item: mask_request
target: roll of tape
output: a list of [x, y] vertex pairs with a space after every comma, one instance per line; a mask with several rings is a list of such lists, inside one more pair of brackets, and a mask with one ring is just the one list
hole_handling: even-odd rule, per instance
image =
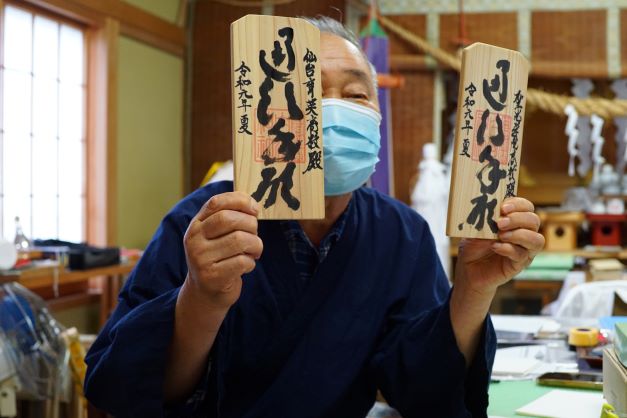
[[595, 347], [598, 343], [599, 330], [596, 328], [572, 328], [569, 333], [569, 339], [568, 341], [570, 345], [581, 347]]
[[17, 252], [16, 248], [14, 244], [6, 240], [0, 239], [0, 269], [8, 269], [12, 268], [15, 264], [17, 260]]

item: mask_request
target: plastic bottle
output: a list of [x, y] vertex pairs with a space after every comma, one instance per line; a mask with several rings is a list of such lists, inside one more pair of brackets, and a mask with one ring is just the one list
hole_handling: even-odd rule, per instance
[[18, 215], [15, 218], [15, 228], [16, 232], [14, 240], [14, 245], [18, 251], [22, 251], [27, 249], [31, 247], [31, 243], [24, 233]]

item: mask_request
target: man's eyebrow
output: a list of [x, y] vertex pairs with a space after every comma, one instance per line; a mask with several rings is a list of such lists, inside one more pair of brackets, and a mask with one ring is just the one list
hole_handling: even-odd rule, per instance
[[348, 68], [343, 70], [344, 73], [348, 73], [351, 76], [358, 79], [364, 83], [368, 88], [371, 93], [373, 92], [373, 81], [368, 73], [360, 69], [354, 68]]

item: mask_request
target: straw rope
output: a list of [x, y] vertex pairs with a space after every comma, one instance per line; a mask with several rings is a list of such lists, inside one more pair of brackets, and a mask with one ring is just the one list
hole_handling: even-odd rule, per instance
[[[529, 88], [527, 92], [527, 103], [544, 111], [564, 116], [564, 109], [567, 104], [572, 104], [580, 115], [590, 115], [595, 114], [605, 119], [611, 119], [615, 117], [627, 117], [627, 100], [596, 98], [579, 98], [551, 93], [536, 89]], [[384, 16], [379, 15], [378, 19], [384, 27], [420, 51], [431, 56], [438, 62], [459, 72], [461, 68], [461, 59], [437, 47], [432, 46], [429, 42]], [[366, 6], [354, 0], [349, 1], [362, 10], [366, 9]]]

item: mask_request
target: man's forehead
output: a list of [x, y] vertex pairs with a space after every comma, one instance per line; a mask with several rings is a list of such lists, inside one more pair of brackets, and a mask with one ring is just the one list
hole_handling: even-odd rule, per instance
[[344, 61], [354, 67], [368, 68], [361, 51], [357, 47], [347, 40], [336, 35], [325, 33], [321, 33], [321, 57], [322, 61], [332, 61], [337, 60]]

